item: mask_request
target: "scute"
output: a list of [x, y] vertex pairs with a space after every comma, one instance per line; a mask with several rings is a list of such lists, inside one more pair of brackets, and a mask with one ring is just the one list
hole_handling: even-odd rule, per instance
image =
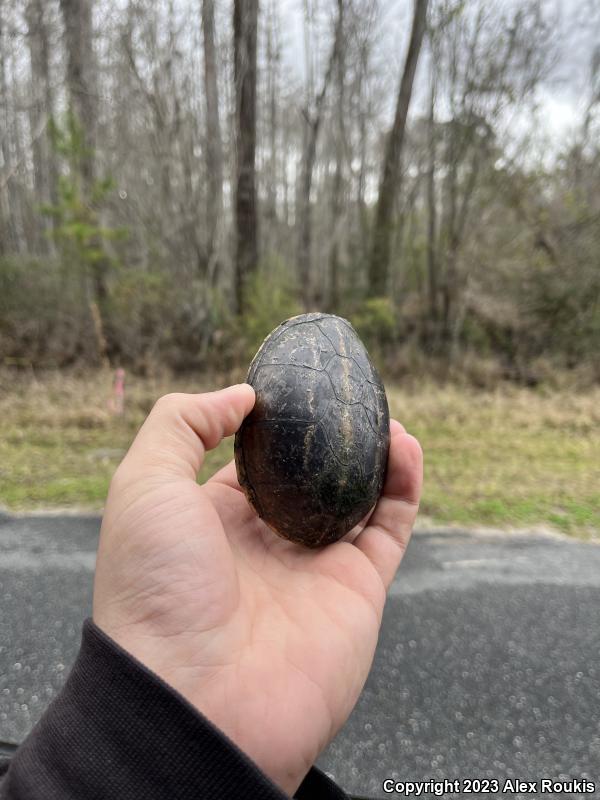
[[351, 404], [334, 399], [328, 405], [321, 418], [320, 424], [323, 436], [335, 460], [340, 465], [345, 466], [356, 464], [361, 472], [361, 458], [372, 437], [372, 432], [361, 423], [360, 417], [363, 413], [362, 404]]
[[300, 365], [314, 369], [322, 369], [335, 354], [333, 347], [328, 339], [314, 323], [301, 323], [302, 330], [298, 330], [300, 326], [296, 325], [283, 330], [280, 335], [274, 338], [261, 363]]
[[268, 362], [257, 367], [252, 383], [257, 395], [256, 405], [251, 418], [260, 419], [293, 420], [316, 421], [319, 416], [319, 398], [327, 394], [329, 381], [327, 374], [323, 371], [293, 364], [272, 364]]
[[362, 402], [362, 396], [363, 386], [366, 382], [363, 374], [356, 363], [352, 360], [345, 357], [337, 356], [330, 363], [327, 369], [327, 372], [331, 378], [332, 386], [336, 398], [348, 404], [355, 402]]
[[256, 405], [235, 436], [235, 457], [239, 481], [255, 511], [281, 536], [312, 548], [336, 541], [364, 517], [377, 501], [384, 481], [389, 445], [389, 416], [385, 389], [361, 341], [348, 321], [332, 315], [313, 313], [286, 320], [266, 338], [250, 366], [247, 380], [256, 390]]

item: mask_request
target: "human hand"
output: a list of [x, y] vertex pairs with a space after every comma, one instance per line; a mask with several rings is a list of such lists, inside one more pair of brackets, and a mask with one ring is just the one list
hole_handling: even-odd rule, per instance
[[171, 685], [232, 739], [277, 784], [292, 796], [313, 763], [347, 719], [363, 687], [373, 659], [386, 594], [407, 545], [418, 508], [422, 478], [422, 455], [419, 443], [392, 420], [388, 471], [384, 490], [366, 526], [352, 541], [348, 538], [320, 550], [310, 550], [276, 536], [254, 512], [238, 485], [233, 461], [201, 486], [195, 481], [206, 451], [236, 431], [255, 402], [252, 387], [243, 384], [201, 395], [171, 394], [160, 399], [142, 426], [111, 482], [102, 525], [94, 588], [93, 616], [95, 623], [125, 649]]

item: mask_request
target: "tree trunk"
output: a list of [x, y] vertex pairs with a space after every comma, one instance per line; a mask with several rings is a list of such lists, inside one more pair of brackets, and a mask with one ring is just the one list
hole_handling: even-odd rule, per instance
[[242, 314], [246, 309], [249, 277], [256, 271], [258, 259], [258, 223], [255, 167], [256, 145], [256, 101], [258, 0], [234, 0], [233, 20], [234, 40], [234, 58], [236, 153], [235, 210], [235, 275], [234, 286], [238, 313]]
[[[34, 177], [34, 186], [37, 204], [55, 205], [57, 201], [56, 185], [57, 179], [56, 162], [49, 134], [49, 125], [53, 115], [53, 96], [50, 75], [49, 50], [48, 34], [44, 17], [44, 6], [42, 0], [29, 0], [26, 10], [26, 17], [31, 70], [32, 98], [30, 110], [30, 121]], [[48, 220], [38, 213], [39, 223], [38, 248], [40, 252], [46, 253], [50, 250], [51, 242], [47, 234], [50, 229]]]
[[97, 99], [94, 84], [92, 13], [91, 0], [59, 0], [64, 22], [67, 54], [67, 84], [69, 100], [69, 108], [79, 128], [82, 141], [78, 160], [85, 191], [89, 194], [95, 178], [94, 152], [96, 127], [96, 111]]
[[402, 77], [400, 83], [394, 122], [391, 130], [388, 134], [380, 182], [378, 200], [376, 208], [369, 267], [369, 296], [380, 296], [386, 293], [388, 280], [393, 214], [395, 199], [398, 192], [400, 180], [400, 162], [409, 107], [415, 74], [425, 30], [428, 0], [416, 0], [410, 41]]
[[[59, 0], [64, 23], [67, 55], [66, 79], [70, 115], [76, 127], [78, 141], [75, 156], [80, 179], [83, 199], [87, 206], [91, 207], [96, 178], [95, 161], [95, 145], [98, 99], [95, 84], [95, 68], [92, 19], [92, 0]], [[95, 332], [98, 355], [101, 362], [105, 364], [116, 350], [116, 342], [107, 324], [106, 316], [108, 259], [104, 256], [95, 259], [91, 269], [92, 300], [89, 305]], [[103, 241], [93, 243], [99, 251], [103, 251]]]
[[[370, 115], [371, 105], [366, 87], [368, 76], [370, 52], [366, 40], [361, 47], [357, 89], [358, 103], [359, 168], [356, 190], [358, 240], [355, 252], [351, 260], [352, 268], [351, 281], [354, 286], [361, 285], [365, 277], [363, 270], [368, 261], [369, 220], [365, 193], [367, 178], [367, 154], [368, 148], [367, 121]], [[360, 265], [360, 270], [356, 268]]]
[[267, 97], [268, 119], [268, 141], [269, 151], [268, 168], [266, 172], [266, 206], [264, 215], [267, 222], [267, 229], [263, 240], [266, 252], [271, 252], [275, 250], [277, 245], [277, 191], [279, 179], [278, 166], [277, 132], [279, 123], [278, 112], [278, 88], [280, 57], [279, 34], [277, 22], [275, 0], [271, 0], [267, 31]]
[[223, 212], [223, 158], [219, 111], [216, 50], [215, 43], [214, 0], [202, 0], [202, 21], [204, 48], [204, 81], [206, 108], [206, 167], [208, 179], [208, 191], [206, 213], [206, 237], [209, 274], [217, 273], [211, 266], [217, 259], [218, 243], [218, 228]]
[[13, 125], [9, 112], [9, 81], [7, 73], [8, 69], [6, 54], [8, 50], [6, 43], [4, 3], [0, 0], [0, 153], [2, 157], [2, 170], [0, 174], [0, 255], [18, 251], [18, 240], [13, 199], [14, 193], [13, 183], [14, 161], [11, 151], [10, 143]]
[[427, 194], [427, 251], [429, 315], [430, 321], [434, 326], [438, 315], [438, 283], [436, 250], [437, 228], [437, 208], [435, 190], [436, 141], [435, 136], [435, 86], [432, 66], [428, 127], [428, 163], [426, 188]]
[[[329, 300], [329, 307], [333, 312], [338, 308], [340, 291], [339, 282], [340, 263], [339, 250], [339, 225], [342, 212], [343, 162], [346, 135], [345, 128], [344, 102], [345, 98], [345, 58], [344, 47], [340, 47], [337, 60], [337, 126], [335, 146], [336, 164], [333, 182], [331, 203], [332, 211], [331, 240], [329, 258], [330, 283]], [[343, 8], [343, 0], [338, 0], [339, 27], [342, 40], [344, 35]]]
[[322, 87], [315, 103], [315, 110], [312, 117], [308, 108], [304, 109], [305, 125], [305, 132], [301, 176], [299, 204], [299, 234], [298, 263], [303, 303], [305, 310], [309, 310], [313, 300], [312, 287], [311, 253], [312, 247], [312, 219], [310, 198], [319, 130], [321, 125], [326, 94], [342, 44], [343, 0], [338, 0], [338, 14], [332, 49]]

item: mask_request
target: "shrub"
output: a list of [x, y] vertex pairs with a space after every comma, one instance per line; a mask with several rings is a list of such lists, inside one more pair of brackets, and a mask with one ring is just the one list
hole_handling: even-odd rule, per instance
[[247, 308], [245, 314], [234, 323], [243, 342], [245, 353], [248, 360], [252, 358], [266, 336], [283, 321], [302, 312], [301, 306], [296, 298], [292, 279], [284, 263], [276, 257], [270, 257], [263, 262], [250, 280], [247, 295]]
[[351, 320], [359, 335], [364, 341], [369, 351], [377, 351], [385, 349], [395, 342], [397, 338], [397, 319], [392, 300], [386, 297], [368, 298], [351, 316]]
[[88, 310], [83, 304], [81, 286], [74, 276], [66, 271], [60, 261], [13, 257], [0, 260], [0, 359], [8, 364], [60, 366], [88, 356], [94, 352], [93, 342], [89, 351], [87, 332], [90, 324]]

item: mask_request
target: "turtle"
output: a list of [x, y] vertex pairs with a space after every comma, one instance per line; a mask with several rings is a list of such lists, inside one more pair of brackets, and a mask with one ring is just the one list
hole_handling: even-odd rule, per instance
[[238, 480], [255, 512], [280, 536], [309, 548], [318, 548], [338, 541], [372, 510], [381, 492], [385, 478], [390, 439], [389, 412], [384, 385], [363, 344], [350, 322], [340, 316], [312, 312], [287, 319], [267, 336], [250, 364], [247, 381], [255, 389], [256, 403], [235, 436], [234, 452]]

